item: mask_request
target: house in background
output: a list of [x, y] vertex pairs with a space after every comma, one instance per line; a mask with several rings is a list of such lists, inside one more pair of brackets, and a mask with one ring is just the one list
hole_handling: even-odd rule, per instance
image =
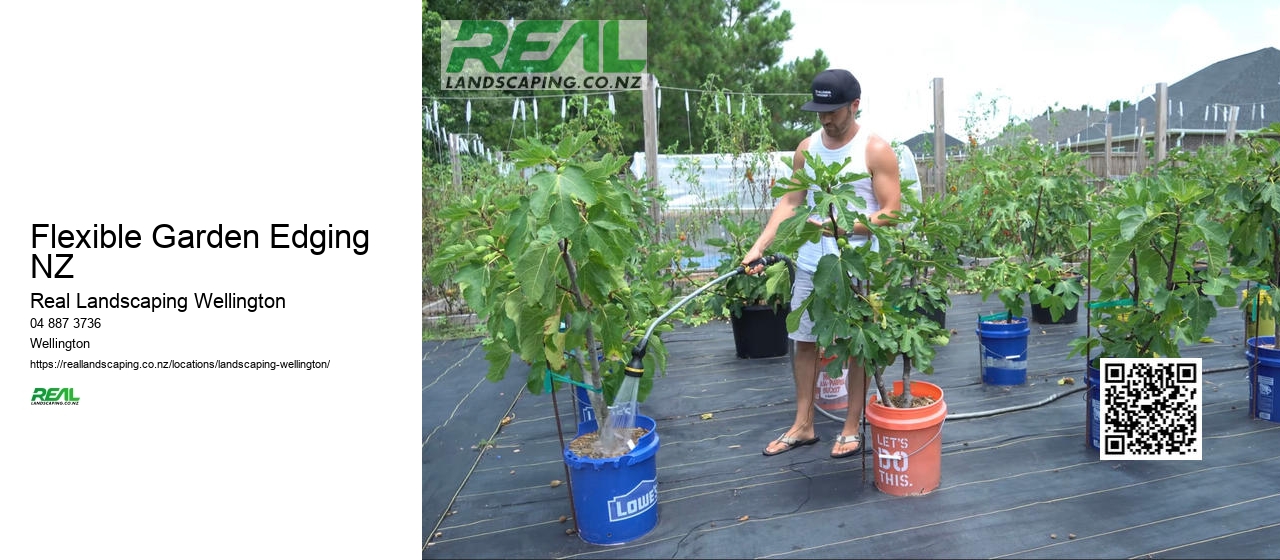
[[[931, 158], [934, 153], [934, 141], [935, 135], [932, 133], [921, 133], [903, 142], [917, 158]], [[949, 157], [963, 154], [964, 142], [947, 134], [945, 136], [945, 154]]]
[[1004, 145], [1031, 137], [1041, 142], [1076, 151], [1103, 152], [1106, 139], [1106, 124], [1111, 124], [1112, 153], [1143, 153], [1141, 142], [1153, 141], [1156, 133], [1156, 110], [1164, 110], [1167, 120], [1167, 147], [1194, 150], [1205, 144], [1224, 145], [1229, 133], [1235, 135], [1258, 130], [1280, 121], [1280, 49], [1269, 47], [1257, 51], [1220, 61], [1168, 86], [1168, 102], [1165, 107], [1157, 108], [1154, 90], [1121, 111], [1068, 110], [1045, 113], [991, 141], [987, 145]]

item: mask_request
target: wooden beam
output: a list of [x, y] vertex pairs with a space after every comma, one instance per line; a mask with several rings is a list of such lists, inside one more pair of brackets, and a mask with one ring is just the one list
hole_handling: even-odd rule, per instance
[[1165, 159], [1167, 154], [1168, 134], [1168, 88], [1166, 83], [1161, 82], [1156, 85], [1156, 100], [1155, 145], [1155, 159], [1158, 164]]
[[[642, 79], [642, 103], [644, 131], [644, 142], [646, 166], [646, 174], [655, 189], [659, 187], [658, 164], [657, 165], [658, 127], [656, 109], [656, 83], [651, 73], [644, 73]], [[662, 225], [658, 200], [654, 199], [651, 203], [650, 212], [656, 226], [654, 243], [661, 243]]]
[[938, 77], [933, 79], [934, 111], [934, 167], [936, 175], [936, 186], [939, 196], [946, 196], [947, 191], [946, 184], [946, 137], [944, 121], [944, 111], [943, 78]]

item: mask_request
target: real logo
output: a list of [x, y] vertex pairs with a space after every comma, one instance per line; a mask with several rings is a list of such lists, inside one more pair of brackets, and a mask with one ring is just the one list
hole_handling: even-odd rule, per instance
[[478, 89], [542, 89], [563, 90], [586, 89], [639, 89], [640, 75], [647, 67], [647, 22], [642, 20], [448, 20], [441, 23], [441, 88], [447, 90]]
[[81, 399], [74, 395], [74, 388], [34, 388], [31, 400], [31, 405], [46, 404], [69, 404], [78, 405]]

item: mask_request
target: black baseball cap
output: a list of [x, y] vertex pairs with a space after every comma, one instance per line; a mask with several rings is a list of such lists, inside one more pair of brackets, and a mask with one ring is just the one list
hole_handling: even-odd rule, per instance
[[828, 112], [840, 109], [860, 98], [861, 89], [858, 81], [849, 71], [841, 69], [829, 69], [820, 73], [813, 79], [811, 88], [812, 100], [804, 104], [801, 109], [805, 111], [818, 112]]

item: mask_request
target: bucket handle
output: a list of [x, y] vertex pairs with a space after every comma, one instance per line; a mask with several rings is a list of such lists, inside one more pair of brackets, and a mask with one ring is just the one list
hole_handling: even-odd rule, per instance
[[[980, 342], [979, 345], [980, 357], [985, 358], [989, 354], [996, 354], [989, 347], [985, 345]], [[1024, 354], [1016, 354], [1018, 355], [1004, 356], [1003, 359], [1008, 360], [1017, 360], [1025, 358], [1027, 356]]]
[[945, 424], [946, 418], [944, 417], [933, 437], [924, 444], [918, 449], [909, 453], [896, 452], [892, 453], [884, 453], [880, 448], [875, 449], [878, 459], [883, 459], [898, 460], [904, 458], [908, 458], [912, 456], [926, 448], [936, 440], [940, 435]]

